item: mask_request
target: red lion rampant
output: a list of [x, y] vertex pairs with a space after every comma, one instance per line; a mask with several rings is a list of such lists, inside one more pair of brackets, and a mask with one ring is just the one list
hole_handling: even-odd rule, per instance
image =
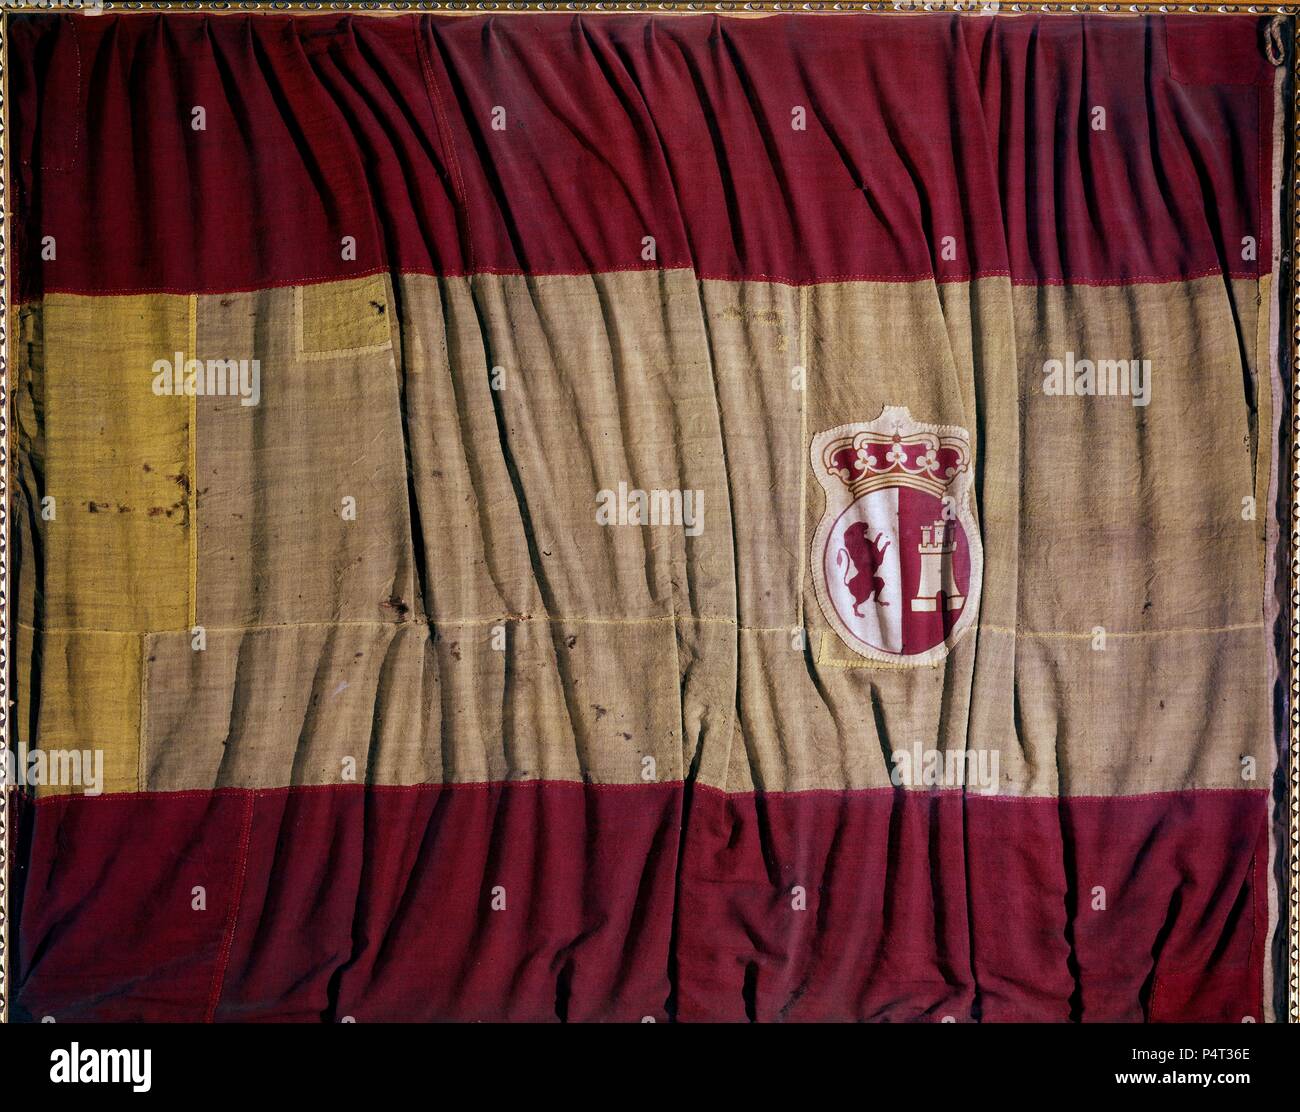
[[[890, 604], [881, 597], [885, 584], [882, 576], [876, 574], [883, 562], [884, 554], [891, 542], [887, 539], [881, 544], [882, 533], [878, 533], [873, 541], [868, 541], [868, 527], [866, 522], [856, 522], [845, 529], [843, 546], [836, 557], [837, 568], [849, 564], [845, 568], [844, 584], [849, 587], [854, 600], [853, 613], [861, 618], [860, 607], [875, 595], [878, 605], [885, 606]], [[855, 574], [848, 574], [851, 567]]]

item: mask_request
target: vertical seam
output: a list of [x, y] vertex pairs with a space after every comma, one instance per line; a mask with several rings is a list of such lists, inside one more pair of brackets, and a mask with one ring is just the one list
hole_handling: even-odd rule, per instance
[[434, 118], [459, 204], [463, 223], [467, 271], [471, 277], [475, 269], [473, 242], [467, 195], [452, 133], [449, 126], [433, 72], [430, 55], [420, 30], [425, 24], [426, 20], [417, 20], [413, 25], [413, 33], [427, 94], [434, 114]]
[[[189, 629], [193, 630], [197, 623], [197, 584], [198, 562], [197, 511], [197, 391], [188, 395], [188, 407], [187, 466], [189, 478], [187, 492], [188, 588], [187, 612]], [[197, 363], [197, 295], [191, 294], [188, 300], [188, 332], [187, 341], [191, 356]]]
[[136, 791], [144, 791], [146, 782], [145, 768], [147, 763], [145, 754], [148, 723], [148, 706], [147, 702], [150, 634], [146, 632], [140, 635], [140, 666], [136, 782]]
[[242, 821], [235, 876], [227, 919], [213, 974], [209, 997], [204, 1016], [204, 1023], [214, 1023], [216, 1010], [223, 988], [230, 957], [247, 870], [254, 805], [257, 791], [251, 790], [247, 793]]
[[[1246, 957], [1248, 971], [1254, 963], [1259, 932], [1259, 890], [1258, 863], [1259, 855], [1257, 838], [1255, 850], [1251, 854], [1249, 867], [1250, 911], [1250, 939]], [[1259, 992], [1258, 1002], [1261, 1013], [1260, 1017], [1262, 1021], [1265, 1007], [1264, 992], [1264, 969], [1266, 959], [1262, 953], [1259, 974], [1259, 980], [1256, 986]], [[1253, 1010], [1256, 1004], [1256, 1000], [1248, 1000], [1246, 1006]], [[1268, 826], [1265, 822], [1264, 829], [1267, 837]]]
[[[1267, 513], [1262, 504], [1267, 497], [1260, 498], [1261, 461], [1264, 442], [1262, 403], [1266, 369], [1269, 377], [1268, 387], [1271, 393], [1271, 371], [1261, 360], [1262, 338], [1266, 337], [1269, 309], [1265, 302], [1267, 282], [1261, 269], [1264, 262], [1265, 194], [1269, 199], [1269, 209], [1272, 205], [1273, 186], [1271, 170], [1272, 140], [1271, 118], [1269, 136], [1264, 136], [1263, 125], [1267, 109], [1271, 106], [1273, 81], [1258, 84], [1254, 104], [1256, 123], [1257, 153], [1257, 179], [1254, 201], [1255, 276], [1256, 294], [1255, 365], [1253, 374], [1255, 423], [1252, 496], [1255, 500], [1256, 526], [1254, 532], [1263, 545], [1264, 566], [1261, 572], [1267, 577]], [[1272, 239], [1270, 217], [1269, 253], [1270, 275], [1271, 271]]]
[[[66, 165], [48, 165], [42, 157], [39, 165], [42, 171], [53, 173], [69, 173], [77, 168], [80, 145], [80, 136], [84, 112], [85, 88], [83, 84], [83, 70], [78, 28], [76, 22], [66, 15], [62, 21], [62, 27], [68, 31], [69, 39], [76, 65], [76, 91], [74, 115], [71, 127], [72, 137], [72, 151]], [[24, 165], [31, 165], [31, 160], [22, 160]]]
[[306, 347], [303, 297], [305, 288], [300, 284], [293, 285], [295, 358], [301, 360]]
[[[1255, 366], [1253, 371], [1255, 426], [1252, 495], [1255, 501], [1255, 533], [1261, 549], [1261, 595], [1265, 594], [1264, 586], [1271, 571], [1268, 550], [1268, 520], [1271, 513], [1268, 492], [1271, 481], [1272, 455], [1276, 447], [1273, 436], [1272, 371], [1270, 352], [1270, 333], [1272, 326], [1272, 304], [1271, 275], [1263, 275], [1257, 281], [1257, 311], [1253, 353]], [[1261, 597], [1261, 610], [1265, 601]], [[1267, 622], [1267, 613], [1262, 615]]]
[[798, 561], [798, 579], [796, 585], [796, 626], [802, 633], [805, 621], [804, 600], [804, 583], [807, 557], [806, 542], [807, 488], [808, 457], [807, 432], [808, 395], [810, 386], [810, 370], [808, 362], [808, 331], [807, 324], [809, 297], [808, 285], [800, 286], [799, 315], [799, 354], [802, 373], [802, 384], [800, 414], [800, 444], [798, 458], [800, 481]]

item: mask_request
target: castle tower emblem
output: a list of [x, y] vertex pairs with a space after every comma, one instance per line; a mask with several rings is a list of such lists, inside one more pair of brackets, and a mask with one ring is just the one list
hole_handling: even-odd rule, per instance
[[903, 407], [885, 407], [875, 421], [840, 426], [817, 434], [811, 445], [811, 464], [826, 495], [826, 509], [813, 540], [811, 567], [820, 608], [832, 630], [856, 654], [890, 663], [925, 664], [941, 660], [976, 619], [982, 570], [982, 549], [969, 493], [973, 470], [969, 436], [962, 427], [919, 424]]
[[957, 610], [963, 606], [965, 599], [954, 578], [952, 568], [952, 557], [956, 549], [955, 532], [949, 530], [947, 523], [940, 520], [921, 528], [922, 538], [917, 547], [921, 562], [920, 579], [916, 594], [911, 601], [911, 610], [928, 612], [937, 610], [941, 598], [946, 609]]

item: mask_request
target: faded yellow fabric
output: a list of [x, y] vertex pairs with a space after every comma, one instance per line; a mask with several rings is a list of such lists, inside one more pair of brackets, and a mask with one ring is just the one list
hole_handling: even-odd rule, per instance
[[[240, 396], [212, 395], [197, 400], [198, 587], [197, 622], [206, 628], [226, 629], [297, 622], [389, 620], [417, 612], [400, 398], [391, 343], [377, 350], [321, 355], [337, 343], [373, 337], [370, 319], [388, 335], [386, 279], [313, 286], [303, 299], [294, 287], [197, 298], [197, 340], [202, 357], [259, 361], [260, 397], [256, 405], [244, 405]], [[299, 306], [307, 307], [305, 340], [316, 356], [304, 359], [296, 349]], [[345, 337], [343, 321], [357, 313], [368, 319]]]
[[[196, 398], [197, 618], [207, 640], [201, 651], [175, 616], [148, 626], [140, 763], [147, 790], [337, 783], [349, 776], [383, 785], [540, 778], [626, 784], [687, 778], [736, 791], [887, 787], [895, 749], [996, 750], [1000, 793], [1093, 795], [1261, 786], [1242, 777], [1243, 757], [1265, 766], [1272, 741], [1263, 616], [1263, 513], [1243, 517], [1243, 499], [1264, 488], [1274, 451], [1253, 338], [1264, 334], [1257, 283], [1210, 280], [1131, 287], [1014, 287], [1004, 278], [945, 284], [834, 283], [808, 287], [707, 281], [674, 271], [562, 277], [387, 278], [197, 298], [196, 333], [201, 357], [261, 361], [260, 404], [227, 397]], [[808, 548], [825, 506], [806, 451], [818, 430], [877, 417], [884, 405], [905, 405], [919, 422], [959, 425], [971, 433], [985, 564], [980, 622], [939, 665], [912, 668], [875, 664], [849, 651], [825, 622], [812, 589]], [[1065, 355], [1153, 360], [1152, 402], [1044, 396], [1042, 363]], [[703, 491], [705, 528], [607, 526], [596, 521], [597, 491], [626, 487]], [[87, 607], [99, 606], [96, 580], [74, 579]], [[54, 449], [33, 401], [27, 419]]]
[[44, 568], [44, 621], [48, 628], [136, 631], [184, 627], [189, 592], [187, 518], [188, 400], [183, 396], [156, 396], [152, 388], [154, 362], [188, 352], [188, 298], [165, 295], [97, 297], [57, 294], [44, 299], [46, 494], [55, 499], [57, 518], [47, 526]]
[[[1012, 795], [1121, 795], [1194, 788], [1260, 787], [1270, 751], [1268, 681], [1261, 630], [1254, 625], [1225, 631], [1109, 638], [1100, 652], [1089, 637], [1016, 637], [1008, 631], [979, 629], [978, 652], [987, 661], [974, 688], [953, 681], [970, 673], [976, 639], [962, 639], [942, 666], [916, 669], [853, 669], [811, 665], [778, 634], [745, 631], [741, 636], [739, 714], [725, 785], [730, 791], [884, 787], [890, 784], [890, 753], [921, 747], [949, 751], [981, 749], [998, 753], [998, 791]], [[1243, 780], [1243, 758], [1253, 758], [1254, 780]]]
[[43, 312], [38, 304], [19, 307], [11, 319], [8, 354], [12, 386], [12, 440], [18, 464], [12, 475], [16, 497], [11, 529], [13, 547], [11, 554], [19, 573], [11, 575], [11, 613], [15, 628], [14, 647], [14, 737], [29, 742], [36, 736], [36, 711], [39, 701], [33, 686], [36, 669], [34, 657], [37, 647], [35, 629], [38, 618], [41, 553], [44, 549], [46, 523], [42, 515], [42, 503], [45, 493], [45, 473]]
[[389, 301], [387, 276], [377, 275], [353, 281], [295, 287], [295, 321], [298, 358], [330, 358], [381, 351], [391, 348], [392, 338], [387, 316]]
[[[103, 752], [103, 792], [138, 791], [139, 787], [141, 668], [141, 636], [133, 633], [52, 631], [42, 635], [40, 652], [41, 692], [38, 729], [39, 747], [47, 753], [77, 751], [88, 753]], [[40, 784], [38, 794], [84, 793], [87, 784]]]
[[[24, 575], [18, 619], [34, 629], [30, 654], [37, 663], [37, 691], [29, 675], [20, 675], [19, 688], [28, 695], [17, 741], [47, 751], [102, 751], [106, 791], [129, 791], [138, 788], [141, 682], [141, 637], [145, 631], [184, 626], [191, 589], [189, 570], [189, 406], [185, 396], [158, 396], [153, 392], [154, 361], [188, 357], [188, 298], [157, 295], [101, 298], [59, 294], [20, 313], [20, 464], [24, 545], [40, 544], [41, 575]], [[84, 785], [40, 784], [41, 793], [83, 790]], [[35, 559], [33, 547], [26, 547], [23, 560]]]
[[[736, 617], [732, 529], [713, 354], [694, 279], [684, 270], [538, 278], [486, 275], [468, 279], [403, 278], [404, 382], [413, 489], [428, 566], [425, 611], [434, 622], [510, 614], [553, 617], [648, 618], [690, 613]], [[706, 529], [691, 539], [679, 528], [608, 527], [597, 523], [596, 498], [600, 490], [617, 491], [620, 482], [639, 490], [703, 490]], [[501, 367], [501, 389], [493, 389], [493, 367]]]
[[351, 779], [387, 784], [460, 783], [530, 779], [631, 783], [683, 778], [673, 625], [669, 622], [616, 625], [531, 621], [431, 629], [415, 623], [318, 624], [210, 634], [205, 651], [193, 652], [189, 636], [167, 633], [148, 638], [146, 788], [176, 791], [194, 787], [340, 783]]
[[[1243, 503], [1257, 491], [1250, 417], [1260, 396], [1255, 367], [1245, 361], [1254, 355], [1257, 284], [1206, 279], [1185, 284], [1095, 288], [1051, 286], [1014, 288], [1025, 422], [1020, 498], [1024, 523], [1020, 564], [1019, 627], [1033, 631], [1069, 630], [1152, 631], [1217, 628], [1262, 621], [1262, 514], [1243, 517]], [[1066, 352], [1151, 359], [1153, 379], [1151, 404], [1135, 407], [1124, 397], [1075, 398], [1043, 396], [1041, 364]]]

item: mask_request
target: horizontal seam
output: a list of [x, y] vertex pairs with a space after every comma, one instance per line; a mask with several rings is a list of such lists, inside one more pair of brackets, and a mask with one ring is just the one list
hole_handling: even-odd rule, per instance
[[615, 791], [641, 791], [670, 788], [685, 788], [682, 780], [671, 780], [635, 783], [599, 783], [582, 780], [538, 778], [531, 779], [449, 782], [428, 782], [410, 785], [353, 783], [283, 785], [266, 787], [221, 786], [208, 789], [152, 790], [128, 792], [103, 792], [98, 795], [68, 792], [40, 794], [31, 801], [37, 805], [66, 800], [130, 800], [161, 797], [180, 798], [240, 797], [251, 794], [261, 797], [289, 793], [356, 792], [360, 791], [394, 793], [476, 789], [529, 788], [548, 786]]
[[[208, 633], [256, 632], [281, 629], [351, 627], [380, 628], [444, 627], [455, 628], [541, 622], [556, 624], [627, 625], [690, 623], [727, 625], [748, 633], [789, 633], [794, 627], [762, 627], [743, 625], [738, 620], [725, 616], [668, 614], [641, 618], [587, 617], [533, 615], [506, 615], [486, 618], [438, 619], [415, 619], [399, 622], [360, 619], [270, 623], [220, 627], [197, 624]], [[1107, 638], [1133, 638], [1222, 633], [1265, 628], [1265, 621], [1210, 627], [1188, 627], [1143, 631], [1104, 631]], [[170, 633], [191, 634], [192, 628], [144, 630], [118, 630], [83, 627], [40, 627], [19, 620], [16, 626], [37, 633], [66, 635], [91, 634], [122, 636], [156, 635]], [[1047, 639], [1052, 638], [1090, 640], [1099, 635], [1095, 632], [1018, 630], [1010, 627], [978, 625], [976, 631], [1011, 635], [1023, 639]], [[857, 661], [826, 658], [817, 662], [836, 666], [842, 664], [857, 666]], [[888, 662], [867, 661], [866, 666], [889, 666]]]
[[286, 785], [259, 788], [228, 786], [201, 789], [107, 792], [92, 796], [79, 793], [59, 793], [36, 796], [31, 802], [36, 805], [82, 800], [125, 801], [153, 798], [182, 798], [241, 797], [254, 794], [260, 797], [287, 793], [358, 792], [407, 793], [452, 790], [559, 787], [608, 792], [643, 792], [690, 787], [701, 792], [730, 799], [782, 796], [825, 796], [837, 798], [854, 795], [904, 795], [929, 798], [945, 796], [1002, 803], [1034, 802], [1054, 805], [1061, 802], [1106, 803], [1192, 796], [1229, 795], [1267, 798], [1269, 789], [1205, 787], [1110, 795], [1035, 795], [985, 794], [954, 787], [877, 786], [853, 788], [753, 789], [734, 791], [697, 780], [688, 785], [680, 779], [638, 783], [598, 783], [590, 781], [534, 778], [504, 781], [431, 782], [407, 785], [353, 783]]
[[572, 277], [597, 277], [603, 274], [683, 272], [693, 274], [698, 281], [729, 282], [757, 281], [796, 287], [854, 281], [914, 283], [933, 282], [944, 284], [975, 281], [984, 278], [1010, 277], [1011, 285], [1108, 287], [1141, 284], [1174, 284], [1214, 276], [1236, 280], [1259, 281], [1260, 273], [1228, 271], [1214, 268], [1173, 275], [1134, 275], [1112, 278], [1074, 277], [1016, 277], [1007, 269], [992, 269], [956, 274], [920, 273], [916, 274], [848, 273], [801, 278], [757, 272], [740, 274], [710, 274], [685, 265], [664, 267], [606, 266], [588, 270], [526, 271], [521, 269], [482, 267], [469, 271], [436, 271], [430, 268], [377, 266], [354, 272], [304, 276], [226, 287], [199, 288], [159, 285], [91, 289], [54, 285], [45, 286], [39, 294], [14, 296], [15, 305], [29, 304], [53, 293], [92, 297], [101, 296], [165, 294], [209, 296], [257, 292], [320, 283], [349, 281], [384, 273], [451, 279], [471, 279], [480, 275], [522, 277], [532, 279]]
[[1133, 638], [1222, 633], [1264, 628], [1265, 623], [1261, 621], [1209, 627], [1183, 627], [1155, 630], [1115, 631], [1100, 627], [1099, 631], [1087, 632], [1061, 631], [1035, 631], [988, 625], [979, 625], [980, 631], [1012, 635], [1024, 639], [1049, 639], [1053, 638], [1091, 640], [1103, 633], [1106, 638]]
[[213, 626], [200, 623], [191, 628], [140, 630], [127, 629], [119, 630], [82, 627], [40, 627], [21, 621], [15, 624], [32, 632], [48, 634], [99, 634], [119, 636], [157, 635], [171, 633], [191, 634], [194, 627], [209, 633], [253, 632], [281, 629], [347, 627], [370, 627], [399, 629], [417, 627], [450, 627], [454, 628], [542, 622], [557, 624], [628, 625], [688, 623], [719, 624], [736, 627], [745, 632], [787, 634], [793, 627], [757, 627], [741, 625], [736, 619], [724, 616], [668, 614], [638, 618], [573, 617], [538, 615], [507, 615], [484, 618], [438, 619], [411, 619], [399, 622], [363, 619], [310, 621], [229, 626]]
[[691, 786], [698, 790], [731, 798], [803, 795], [821, 795], [837, 797], [853, 794], [906, 794], [916, 796], [959, 796], [968, 799], [982, 799], [1001, 802], [1037, 801], [1050, 802], [1066, 801], [1087, 803], [1153, 799], [1174, 796], [1199, 795], [1253, 795], [1268, 796], [1268, 788], [1230, 788], [1214, 787], [1169, 789], [1151, 792], [1108, 795], [1095, 795], [1046, 794], [1038, 795], [974, 792], [962, 787], [914, 787], [901, 785], [854, 788], [765, 789], [757, 788], [740, 791], [734, 791], [697, 781]]

